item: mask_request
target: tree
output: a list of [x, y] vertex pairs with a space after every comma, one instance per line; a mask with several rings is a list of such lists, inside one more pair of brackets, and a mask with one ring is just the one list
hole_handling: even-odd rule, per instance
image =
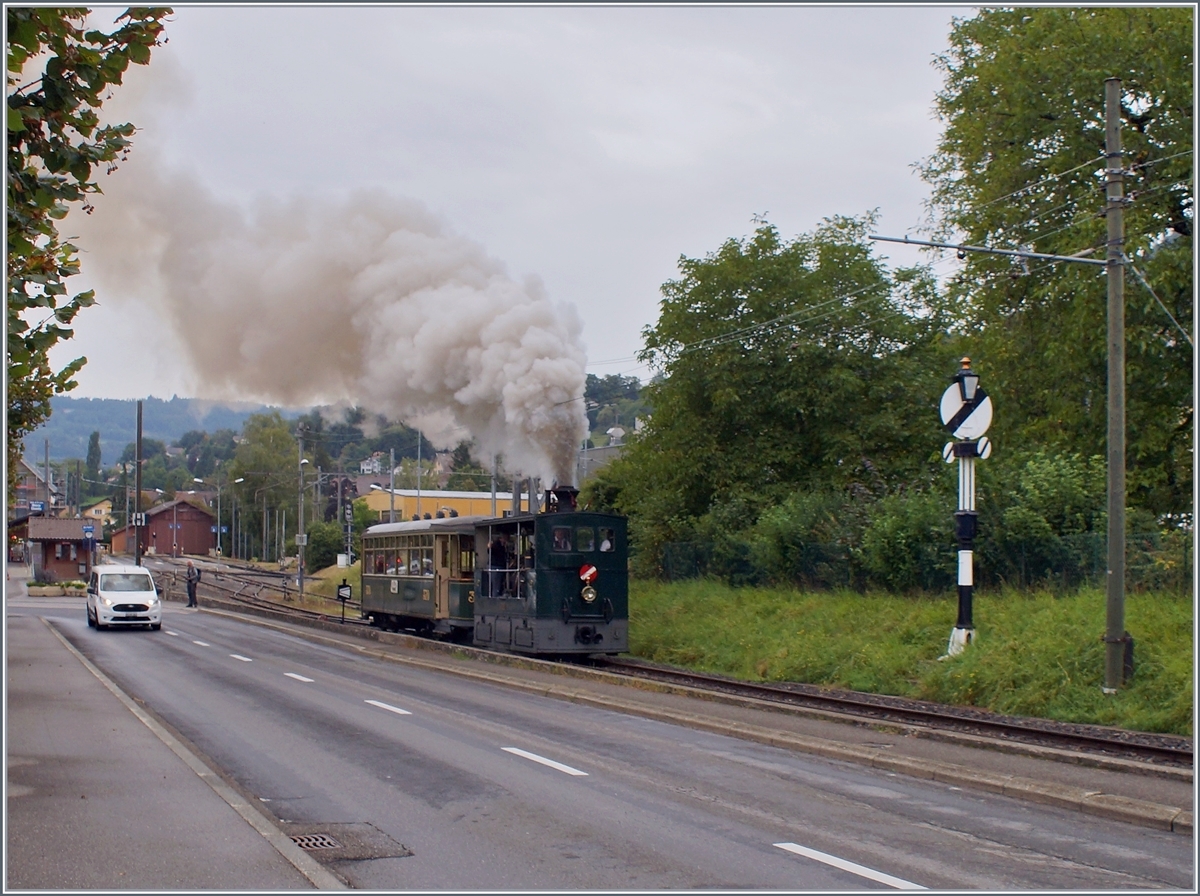
[[808, 235], [784, 242], [772, 225], [761, 226], [748, 240], [730, 240], [706, 259], [680, 259], [681, 277], [664, 285], [659, 322], [646, 330], [642, 357], [667, 375], [643, 390], [656, 412], [606, 477], [602, 501], [630, 513], [639, 548], [651, 551], [661, 542], [684, 539], [702, 517], [720, 508], [740, 507], [745, 513], [726, 522], [744, 528], [753, 524], [757, 513], [798, 489], [851, 485], [884, 491], [900, 483], [929, 480], [942, 441], [935, 405], [953, 365], [953, 353], [942, 339], [932, 280], [917, 270], [889, 275], [865, 247], [866, 221], [835, 218]]
[[49, 362], [49, 350], [74, 334], [69, 327], [80, 310], [95, 303], [93, 290], [68, 298], [64, 280], [80, 271], [75, 245], [61, 241], [56, 224], [76, 204], [90, 212], [87, 196], [101, 191], [93, 179], [93, 166], [106, 163], [108, 174], [128, 155], [133, 124], [100, 125], [100, 107], [110, 88], [120, 84], [128, 63], [147, 64], [170, 8], [130, 8], [116, 20], [119, 26], [113, 33], [85, 29], [87, 8], [6, 8], [8, 45], [7, 265], [8, 463], [11, 496], [23, 438], [50, 415], [50, 396], [71, 390], [86, 358], [75, 359], [56, 372]]
[[[1122, 78], [1121, 112], [1127, 196], [1125, 251], [1158, 298], [1130, 271], [1126, 289], [1128, 486], [1130, 503], [1161, 515], [1183, 515], [1192, 505], [1192, 348], [1183, 332], [1193, 326], [1193, 9], [1113, 7], [988, 9], [953, 23], [949, 51], [938, 61], [947, 79], [935, 105], [946, 126], [937, 151], [921, 168], [934, 189], [931, 207], [943, 235], [972, 244], [1064, 255], [1086, 252], [1099, 259], [1105, 253], [1104, 184], [1104, 80]], [[995, 442], [1085, 455], [1104, 454], [1106, 433], [1106, 286], [1101, 271], [1081, 264], [1022, 263], [970, 252], [951, 287], [959, 331], [971, 334], [969, 351], [996, 402]]]
[[[297, 446], [288, 422], [276, 410], [268, 414], [252, 414], [243, 426], [242, 441], [237, 447], [226, 474], [239, 503], [243, 508], [247, 521], [264, 512], [267, 516], [267, 524], [273, 528], [275, 511], [281, 511], [293, 522], [289, 531], [295, 532], [299, 481]], [[256, 538], [261, 538], [261, 529], [247, 522], [246, 529], [251, 538], [251, 552], [266, 556], [262, 545], [253, 546]]]
[[98, 493], [102, 456], [99, 431], [93, 431], [89, 439], [86, 460], [86, 473], [89, 483], [88, 493]]

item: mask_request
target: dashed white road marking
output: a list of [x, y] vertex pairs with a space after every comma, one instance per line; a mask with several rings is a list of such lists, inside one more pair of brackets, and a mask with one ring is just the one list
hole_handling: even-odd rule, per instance
[[313, 682], [314, 680], [292, 672], [287, 672], [289, 673], [285, 673], [286, 676], [302, 682]]
[[192, 643], [203, 647], [207, 647], [211, 646], [209, 643], [198, 640], [193, 640]]
[[373, 706], [401, 715], [411, 715], [411, 712], [398, 707], [393, 706], [389, 704], [374, 700], [369, 699], [364, 702]]
[[587, 773], [550, 759], [513, 747], [504, 747], [503, 750], [530, 760], [547, 766], [573, 776], [587, 776]]
[[244, 662], [252, 662], [252, 659], [241, 655], [235, 654], [230, 654], [231, 657]]
[[789, 842], [772, 844], [776, 847], [859, 876], [902, 890], [923, 890], [928, 888], [813, 849]]
[[166, 634], [173, 637], [177, 637], [180, 635], [176, 632], [167, 630]]

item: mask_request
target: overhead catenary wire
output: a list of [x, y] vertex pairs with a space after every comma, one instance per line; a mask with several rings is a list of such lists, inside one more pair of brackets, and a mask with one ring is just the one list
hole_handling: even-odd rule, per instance
[[1123, 254], [1124, 261], [1139, 281], [1156, 301], [1160, 307], [1180, 332], [1189, 345], [1194, 348], [1194, 343], [1190, 336], [1158, 296], [1138, 268], [1134, 266], [1130, 258]]

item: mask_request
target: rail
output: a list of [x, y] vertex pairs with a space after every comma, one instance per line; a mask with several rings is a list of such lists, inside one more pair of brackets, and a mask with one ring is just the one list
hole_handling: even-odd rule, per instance
[[1191, 738], [1040, 719], [1008, 716], [970, 707], [953, 706], [884, 695], [830, 689], [799, 683], [760, 684], [657, 665], [628, 658], [594, 658], [592, 666], [617, 674], [761, 700], [881, 721], [973, 734], [997, 740], [1099, 754], [1162, 765], [1191, 768], [1193, 764], [1193, 743]]

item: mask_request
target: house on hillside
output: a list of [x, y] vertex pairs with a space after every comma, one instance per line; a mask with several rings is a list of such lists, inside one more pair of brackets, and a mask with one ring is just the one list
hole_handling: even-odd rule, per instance
[[99, 497], [91, 500], [82, 506], [81, 518], [93, 523], [96, 527], [96, 532], [100, 532], [103, 527], [111, 526], [113, 522], [113, 500], [108, 497]]
[[387, 471], [387, 462], [386, 457], [383, 452], [374, 452], [371, 456], [365, 459], [360, 462], [360, 476], [377, 476]]

